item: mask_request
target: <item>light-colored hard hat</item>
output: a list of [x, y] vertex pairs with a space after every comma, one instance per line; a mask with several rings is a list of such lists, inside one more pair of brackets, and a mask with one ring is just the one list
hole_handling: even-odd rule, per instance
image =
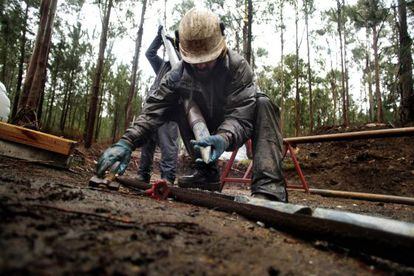
[[226, 48], [226, 44], [220, 25], [219, 17], [217, 16], [209, 10], [202, 8], [193, 8], [187, 12], [182, 19], [179, 26], [179, 47], [182, 58], [186, 63], [194, 64], [208, 62], [217, 59]]

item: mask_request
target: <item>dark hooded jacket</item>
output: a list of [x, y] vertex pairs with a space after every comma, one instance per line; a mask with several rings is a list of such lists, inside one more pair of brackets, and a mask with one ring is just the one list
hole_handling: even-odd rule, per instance
[[190, 98], [198, 104], [211, 133], [226, 133], [230, 143], [229, 150], [240, 146], [252, 136], [255, 110], [256, 90], [253, 81], [253, 73], [248, 63], [238, 54], [229, 50], [226, 55], [218, 60], [210, 75], [206, 78], [197, 77], [191, 66], [180, 61], [163, 78], [159, 87], [150, 94], [145, 103], [141, 114], [135, 122], [134, 126], [128, 129], [122, 138], [130, 143], [135, 147], [141, 146], [146, 140], [151, 131], [157, 128], [168, 119], [170, 120], [179, 114], [178, 110], [183, 107], [182, 98]]

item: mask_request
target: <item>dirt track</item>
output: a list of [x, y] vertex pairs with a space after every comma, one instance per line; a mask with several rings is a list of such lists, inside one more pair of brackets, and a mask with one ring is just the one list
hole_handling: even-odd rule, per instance
[[[92, 189], [86, 186], [91, 173], [77, 168], [72, 172], [54, 169], [7, 158], [0, 158], [0, 216], [2, 222], [0, 228], [0, 273], [5, 275], [16, 274], [64, 274], [93, 273], [97, 274], [182, 275], [310, 275], [352, 275], [402, 273], [414, 273], [414, 269], [369, 256], [363, 256], [355, 252], [344, 250], [322, 241], [306, 241], [274, 229], [262, 227], [235, 214], [228, 214], [171, 201], [157, 201], [130, 193], [126, 188], [117, 193]], [[328, 198], [296, 192], [290, 192], [290, 202], [352, 211], [358, 213], [371, 214], [414, 222], [414, 206]], [[304, 162], [305, 173], [322, 189], [331, 182], [316, 182], [317, 177], [328, 179], [329, 175], [315, 173], [308, 162]], [[246, 193], [248, 189], [238, 186], [228, 186], [227, 193]], [[300, 156], [305, 161], [305, 154], [316, 150], [304, 148]], [[317, 155], [322, 158], [321, 150]]]

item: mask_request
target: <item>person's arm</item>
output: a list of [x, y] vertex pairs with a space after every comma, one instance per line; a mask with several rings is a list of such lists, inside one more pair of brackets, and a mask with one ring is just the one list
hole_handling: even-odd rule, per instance
[[161, 31], [163, 27], [159, 25], [157, 36], [156, 36], [147, 50], [145, 54], [153, 69], [156, 74], [158, 73], [163, 62], [163, 61], [157, 54], [158, 51], [162, 44]]
[[253, 82], [253, 73], [248, 63], [243, 59], [239, 57], [234, 57], [237, 59], [231, 69], [234, 73], [232, 81], [226, 90], [227, 94], [227, 97], [225, 109], [225, 118], [222, 124], [218, 128], [217, 133], [223, 136], [228, 140], [228, 149], [233, 149], [241, 146], [244, 142], [250, 138], [253, 132], [253, 123], [255, 108], [256, 96], [256, 88]]
[[179, 80], [179, 67], [177, 70], [168, 72], [162, 80], [160, 86], [154, 90], [146, 100], [143, 111], [135, 122], [133, 127], [127, 129], [125, 133], [119, 141], [106, 150], [101, 156], [98, 161], [96, 169], [97, 175], [101, 177], [105, 174], [105, 171], [111, 167], [115, 162], [119, 161], [120, 165], [115, 169], [115, 173], [122, 174], [125, 172], [131, 157], [132, 151], [146, 142], [148, 137], [152, 131], [162, 125], [165, 119], [163, 115], [168, 109], [173, 108], [178, 101], [179, 95], [175, 93], [174, 88]]
[[174, 88], [182, 73], [182, 67], [179, 63], [179, 66], [175, 67], [165, 75], [162, 79], [159, 87], [150, 93], [144, 104], [142, 112], [135, 121], [133, 127], [127, 129], [125, 133], [121, 138], [131, 144], [134, 148], [142, 145], [146, 140], [149, 134], [163, 124], [165, 119], [163, 116], [167, 110], [173, 107], [178, 102], [179, 96], [174, 90]]

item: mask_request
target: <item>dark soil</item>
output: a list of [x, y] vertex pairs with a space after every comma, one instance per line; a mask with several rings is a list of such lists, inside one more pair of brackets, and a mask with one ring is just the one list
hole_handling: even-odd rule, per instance
[[[76, 165], [70, 170], [60, 170], [11, 158], [0, 157], [0, 274], [80, 274], [197, 275], [326, 275], [414, 274], [414, 268], [340, 248], [324, 241], [305, 240], [235, 215], [172, 201], [158, 201], [137, 195], [123, 187], [119, 192], [90, 188], [87, 184], [93, 173], [94, 161], [105, 147], [101, 146], [89, 151], [79, 149]], [[318, 188], [376, 193], [414, 197], [414, 138], [389, 138], [372, 140], [301, 145], [297, 154], [306, 178], [312, 188]], [[291, 203], [336, 209], [414, 222], [414, 206], [324, 197], [291, 190], [289, 196]], [[233, 184], [226, 186], [224, 192], [230, 194], [248, 194], [248, 186]], [[286, 175], [290, 184], [298, 181], [290, 160], [285, 160]], [[127, 174], [134, 176], [138, 162], [136, 152]], [[153, 179], [159, 177], [156, 166]]]

